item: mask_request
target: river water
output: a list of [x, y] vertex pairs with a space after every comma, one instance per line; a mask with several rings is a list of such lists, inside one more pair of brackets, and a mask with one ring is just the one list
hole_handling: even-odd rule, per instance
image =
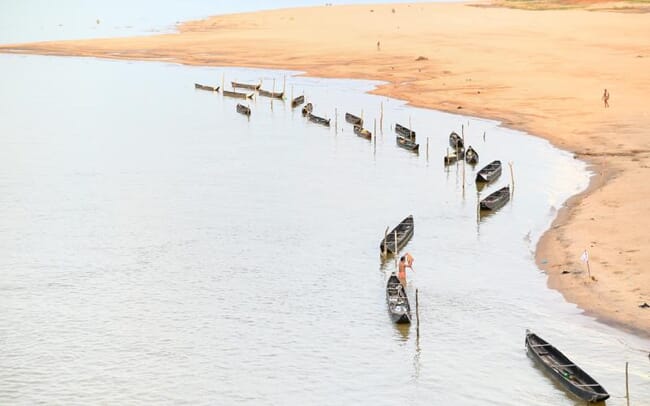
[[[557, 405], [581, 404], [556, 385], [526, 356], [523, 343], [527, 327], [551, 342], [591, 374], [613, 395], [608, 405], [624, 405], [625, 361], [629, 361], [632, 405], [650, 405], [650, 341], [596, 322], [546, 286], [546, 276], [534, 265], [534, 245], [566, 199], [586, 186], [589, 177], [584, 164], [540, 139], [501, 127], [495, 122], [407, 107], [403, 102], [367, 94], [375, 82], [306, 78], [279, 71], [187, 67], [171, 64], [30, 56], [0, 55], [0, 105], [0, 404], [62, 403], [67, 404], [322, 404]], [[410, 214], [415, 216], [415, 235], [406, 248], [416, 259], [407, 290], [412, 300], [419, 289], [420, 338], [414, 325], [400, 329], [391, 323], [385, 303], [385, 281], [395, 262], [380, 259], [378, 245], [385, 229]], [[264, 81], [264, 88], [286, 84], [287, 93], [303, 94], [315, 104], [315, 113], [333, 118], [331, 129], [309, 123], [286, 103], [262, 98], [251, 101], [251, 120], [235, 113], [236, 101], [192, 88], [194, 82], [218, 85], [227, 80]], [[513, 163], [515, 187], [512, 201], [495, 214], [477, 221], [475, 170], [494, 159]], [[482, 157], [477, 168], [460, 166], [442, 166], [450, 131], [460, 129]], [[371, 132], [384, 104], [383, 134], [378, 123], [376, 145], [354, 135], [342, 118], [344, 111], [363, 114]], [[395, 146], [392, 123], [412, 124], [423, 151], [417, 156]], [[499, 181], [480, 193], [482, 197], [511, 181], [507, 167]]]

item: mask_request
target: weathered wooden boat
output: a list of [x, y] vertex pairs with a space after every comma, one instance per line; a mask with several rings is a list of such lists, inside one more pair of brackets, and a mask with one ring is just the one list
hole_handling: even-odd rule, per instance
[[473, 165], [478, 164], [479, 156], [478, 154], [470, 145], [465, 153], [465, 159], [466, 163]]
[[400, 324], [411, 322], [411, 312], [407, 294], [406, 293], [403, 286], [394, 272], [390, 276], [387, 282], [386, 295], [389, 313], [393, 322]]
[[416, 143], [410, 139], [399, 136], [396, 137], [396, 142], [398, 146], [407, 150], [417, 153], [419, 152], [419, 144]]
[[303, 116], [307, 116], [313, 111], [313, 107], [312, 103], [307, 103], [302, 109], [302, 114]]
[[365, 129], [358, 125], [354, 125], [354, 133], [363, 138], [370, 140], [372, 139], [372, 134], [369, 130]]
[[318, 116], [312, 115], [314, 114], [309, 113], [308, 118], [312, 122], [326, 126], [330, 127], [330, 119], [326, 119]]
[[476, 178], [476, 182], [483, 183], [489, 183], [493, 181], [498, 178], [501, 174], [502, 170], [502, 166], [501, 161], [495, 160], [481, 169], [477, 174]]
[[240, 88], [252, 90], [259, 90], [261, 86], [261, 83], [253, 84], [237, 82], [231, 81], [232, 88]]
[[395, 132], [403, 137], [412, 140], [410, 141], [415, 141], [416, 135], [415, 131], [413, 131], [408, 128], [397, 123], [395, 125]]
[[456, 132], [452, 132], [449, 137], [449, 143], [451, 147], [455, 150], [460, 150], [464, 149], [464, 144], [462, 139]]
[[300, 96], [294, 98], [291, 103], [292, 108], [294, 108], [298, 106], [303, 104], [305, 100], [304, 95], [300, 95]]
[[345, 116], [345, 120], [349, 123], [353, 124], [354, 125], [363, 127], [363, 120], [362, 118], [346, 112]]
[[244, 93], [240, 92], [223, 90], [222, 92], [224, 96], [230, 97], [243, 99], [247, 99], [252, 98], [253, 94], [254, 93]]
[[195, 83], [195, 89], [205, 90], [207, 91], [218, 92], [219, 90], [219, 86], [215, 87]]
[[412, 215], [409, 215], [385, 236], [386, 237], [380, 241], [380, 251], [394, 254], [404, 247], [411, 238], [414, 232], [414, 220]]
[[480, 202], [480, 209], [494, 211], [500, 208], [506, 204], [510, 199], [510, 191], [509, 186], [505, 186], [489, 195]]
[[578, 366], [576, 365], [559, 350], [535, 334], [527, 330], [526, 333], [525, 343], [528, 355], [550, 375], [554, 379], [569, 391], [582, 400], [593, 403], [603, 401], [610, 397], [606, 390], [594, 379]]
[[276, 92], [264, 90], [260, 88], [258, 91], [260, 96], [262, 96], [279, 99], [283, 99], [284, 95], [284, 92]]
[[451, 152], [443, 158], [444, 165], [450, 165], [456, 162], [458, 158], [458, 156], [455, 152]]
[[247, 116], [250, 116], [251, 112], [250, 108], [241, 104], [237, 104], [236, 109], [237, 112]]

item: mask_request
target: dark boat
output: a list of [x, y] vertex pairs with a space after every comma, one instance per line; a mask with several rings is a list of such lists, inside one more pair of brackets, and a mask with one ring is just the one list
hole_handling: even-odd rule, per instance
[[498, 178], [501, 174], [502, 170], [502, 166], [501, 161], [495, 160], [481, 169], [477, 174], [476, 178], [476, 182], [489, 183], [493, 181]]
[[372, 139], [372, 135], [370, 131], [365, 129], [358, 125], [354, 125], [354, 133], [363, 138], [370, 140]]
[[449, 143], [451, 147], [455, 150], [463, 150], [464, 148], [464, 144], [462, 139], [456, 132], [452, 132], [449, 137]]
[[304, 103], [305, 97], [304, 99], [304, 95], [300, 95], [292, 100], [291, 104], [292, 108], [294, 108]]
[[415, 141], [416, 135], [415, 131], [413, 131], [397, 123], [395, 125], [395, 132], [403, 137], [412, 140], [410, 141]]
[[414, 232], [414, 223], [413, 216], [409, 215], [392, 230], [386, 236], [380, 243], [380, 251], [383, 253], [385, 249], [388, 253], [392, 253], [394, 254], [404, 247], [411, 238]]
[[275, 92], [264, 90], [260, 88], [259, 91], [259, 95], [262, 96], [279, 99], [282, 99], [284, 96], [284, 92]]
[[308, 119], [313, 122], [319, 124], [330, 127], [330, 119], [326, 119], [318, 116], [316, 116], [310, 113], [308, 115]]
[[241, 104], [237, 104], [236, 109], [237, 112], [247, 116], [250, 116], [251, 112], [250, 108]]
[[582, 400], [593, 403], [603, 401], [610, 397], [606, 390], [595, 380], [579, 367], [575, 364], [556, 348], [535, 334], [527, 330], [526, 333], [525, 343], [528, 355], [549, 374], [553, 378], [561, 384], [568, 390]]
[[259, 90], [261, 86], [261, 83], [256, 84], [240, 83], [232, 81], [231, 84], [233, 88], [240, 88], [252, 90]]
[[480, 209], [494, 211], [500, 208], [506, 204], [510, 199], [510, 191], [509, 186], [506, 186], [494, 192], [488, 196], [480, 202]]
[[223, 90], [223, 95], [229, 97], [244, 99], [248, 99], [253, 97], [253, 93], [244, 93], [233, 91], [229, 91]]
[[303, 116], [307, 116], [313, 111], [313, 107], [312, 103], [307, 103], [302, 109], [302, 114]]
[[451, 152], [451, 153], [445, 156], [444, 155], [443, 163], [444, 161], [444, 165], [450, 165], [456, 162], [458, 158], [458, 156], [455, 152]]
[[218, 92], [219, 90], [219, 86], [215, 87], [204, 85], [200, 85], [202, 84], [195, 83], [195, 89], [205, 90], [207, 91]]
[[419, 151], [419, 144], [416, 143], [410, 139], [399, 136], [396, 137], [396, 142], [399, 147], [406, 149], [413, 152], [418, 153]]
[[395, 273], [393, 272], [390, 276], [387, 282], [386, 295], [389, 313], [393, 322], [400, 324], [411, 322], [411, 312], [408, 298], [403, 286], [400, 282]]
[[363, 120], [362, 118], [346, 112], [345, 116], [345, 120], [349, 123], [353, 124], [354, 125], [363, 127]]
[[476, 152], [470, 145], [465, 153], [465, 159], [466, 163], [473, 165], [477, 164], [479, 159], [479, 156], [477, 152]]

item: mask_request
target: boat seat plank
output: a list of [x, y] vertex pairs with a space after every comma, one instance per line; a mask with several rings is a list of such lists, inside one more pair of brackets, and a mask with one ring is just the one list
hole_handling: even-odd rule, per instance
[[581, 387], [596, 387], [601, 385], [598, 384], [574, 384], [574, 386]]
[[542, 347], [551, 346], [551, 344], [533, 344], [529, 346], [533, 347]]
[[570, 367], [574, 367], [577, 365], [573, 364], [560, 364], [556, 366], [562, 368]]

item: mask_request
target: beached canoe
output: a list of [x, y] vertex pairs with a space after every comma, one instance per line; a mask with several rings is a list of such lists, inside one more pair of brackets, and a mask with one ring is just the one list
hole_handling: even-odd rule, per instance
[[489, 183], [493, 181], [498, 178], [501, 174], [502, 170], [502, 166], [501, 161], [495, 160], [481, 169], [477, 174], [476, 178], [476, 182], [481, 183]]
[[218, 92], [219, 90], [219, 86], [215, 87], [195, 83], [195, 89], [205, 90], [207, 91]]
[[479, 159], [479, 156], [477, 152], [476, 152], [470, 145], [465, 153], [465, 159], [466, 163], [473, 165], [477, 164]]
[[526, 333], [525, 343], [528, 355], [550, 375], [554, 379], [558, 382], [565, 388], [582, 400], [593, 403], [603, 401], [610, 397], [606, 390], [594, 379], [578, 366], [576, 365], [559, 350], [535, 334], [527, 330]]
[[303, 116], [307, 116], [313, 111], [313, 107], [312, 103], [307, 103], [302, 109], [302, 114]]
[[300, 96], [294, 98], [291, 103], [292, 108], [298, 107], [298, 106], [303, 104], [305, 100], [304, 95], [300, 95]]
[[279, 99], [283, 99], [284, 95], [284, 92], [275, 92], [264, 90], [260, 88], [259, 91], [259, 95], [262, 96]]
[[317, 116], [314, 115], [310, 113], [309, 112], [308, 119], [312, 122], [326, 126], [330, 127], [330, 119], [327, 119]]
[[449, 143], [451, 147], [455, 150], [459, 150], [464, 149], [464, 144], [462, 138], [455, 132], [451, 132], [450, 136], [449, 137]]
[[252, 98], [253, 94], [254, 93], [244, 93], [240, 92], [223, 90], [223, 92], [222, 92], [224, 96], [242, 99], [247, 99]]
[[250, 108], [241, 104], [237, 104], [236, 109], [237, 112], [247, 116], [250, 116], [251, 112]]
[[412, 140], [410, 141], [415, 141], [416, 137], [416, 133], [408, 128], [397, 123], [395, 125], [395, 132], [401, 136], [405, 138]]
[[354, 125], [354, 130], [353, 128], [354, 133], [358, 135], [360, 137], [370, 140], [372, 139], [372, 134], [369, 130], [365, 129], [358, 125]]
[[489, 195], [480, 202], [480, 209], [483, 210], [495, 211], [505, 205], [510, 199], [510, 191], [509, 186], [505, 186]]
[[398, 324], [409, 323], [411, 322], [411, 312], [407, 294], [406, 293], [403, 286], [394, 272], [390, 276], [387, 282], [386, 295], [389, 313], [393, 322]]
[[232, 88], [240, 88], [252, 90], [259, 90], [261, 86], [261, 83], [255, 84], [243, 83], [237, 82], [231, 81]]
[[345, 120], [349, 123], [351, 123], [351, 124], [363, 127], [363, 120], [362, 118], [346, 112], [345, 116]]
[[399, 147], [403, 148], [412, 152], [418, 153], [419, 151], [419, 144], [416, 143], [410, 139], [402, 137], [403, 136], [397, 136], [396, 138], [396, 142]]
[[403, 220], [382, 239], [379, 246], [382, 253], [386, 250], [389, 253], [395, 254], [406, 245], [413, 235], [414, 231], [414, 220], [412, 215], [410, 215]]

